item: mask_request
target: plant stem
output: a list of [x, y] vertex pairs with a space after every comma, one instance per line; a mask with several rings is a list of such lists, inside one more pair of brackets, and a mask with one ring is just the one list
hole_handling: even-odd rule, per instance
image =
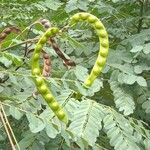
[[140, 1], [140, 11], [139, 18], [138, 29], [137, 33], [138, 32], [139, 34], [142, 28], [143, 20], [144, 6], [144, 1], [140, 0], [139, 3]]
[[2, 104], [0, 104], [0, 117], [3, 125], [7, 134], [11, 147], [12, 150], [16, 150], [16, 149], [12, 140], [12, 138], [9, 132], [9, 130], [4, 119], [4, 117], [1, 110], [2, 108]]
[[40, 38], [32, 38], [34, 39], [29, 39], [20, 43], [12, 45], [12, 46], [2, 49], [1, 52], [5, 51], [18, 46], [28, 43], [31, 43], [36, 41]]

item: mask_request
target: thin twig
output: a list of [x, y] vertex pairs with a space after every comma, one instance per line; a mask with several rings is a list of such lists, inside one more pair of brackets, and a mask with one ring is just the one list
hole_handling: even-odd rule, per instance
[[[14, 38], [15, 40], [19, 37], [27, 30], [31, 27], [29, 26], [32, 26], [38, 22], [34, 22], [34, 23], [28, 26], [22, 31], [21, 32], [20, 34], [19, 34]], [[9, 46], [10, 47], [13, 43], [13, 41], [12, 41]]]
[[[34, 24], [31, 24], [31, 25], [27, 33], [26, 39], [30, 38], [29, 37], [29, 35]], [[28, 43], [26, 43], [25, 48], [24, 57], [26, 57], [28, 49]]]
[[7, 125], [12, 136], [16, 145], [18, 149], [19, 150], [20, 150], [20, 148], [15, 136], [13, 131], [11, 127], [5, 112], [3, 107], [1, 103], [2, 108], [1, 106], [1, 109], [3, 113], [3, 115], [5, 119], [5, 121]]
[[10, 134], [7, 126], [5, 121], [3, 117], [2, 110], [1, 112], [2, 108], [2, 104], [0, 104], [0, 117], [6, 132], [11, 146], [12, 150], [16, 150], [16, 149], [14, 145]]
[[12, 46], [5, 48], [1, 50], [0, 51], [2, 52], [10, 49], [16, 47], [27, 43], [31, 43], [36, 41], [40, 38], [36, 37], [38, 38], [29, 39], [20, 43], [12, 45]]

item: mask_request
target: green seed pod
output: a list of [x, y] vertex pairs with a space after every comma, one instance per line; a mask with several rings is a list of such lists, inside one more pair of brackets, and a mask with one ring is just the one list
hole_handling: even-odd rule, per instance
[[43, 82], [43, 81], [42, 77], [38, 77], [35, 79], [38, 86], [42, 84]]
[[88, 22], [90, 23], [94, 23], [98, 20], [97, 19], [95, 16], [91, 15], [88, 17]]
[[92, 83], [90, 79], [86, 79], [84, 83], [84, 85], [87, 89], [88, 88], [90, 87]]
[[53, 36], [54, 34], [59, 32], [59, 29], [57, 28], [52, 28], [51, 33], [52, 31]]
[[42, 84], [42, 85], [38, 87], [39, 91], [43, 94], [45, 94], [48, 90], [46, 85]]
[[38, 53], [36, 53], [33, 58], [34, 61], [37, 61], [39, 58], [40, 57]]
[[96, 76], [98, 76], [100, 72], [99, 66], [97, 65], [96, 67], [96, 64], [93, 68], [93, 74]]
[[104, 30], [97, 30], [98, 37], [99, 36], [103, 38], [107, 37], [107, 32]]
[[99, 56], [97, 60], [97, 64], [98, 66], [102, 66], [103, 67], [105, 65], [106, 61], [106, 57]]
[[86, 20], [89, 16], [89, 15], [85, 13], [81, 13], [80, 15], [79, 13], [79, 17], [83, 20]]
[[33, 75], [40, 75], [40, 69], [38, 68], [34, 68], [32, 71]]
[[91, 14], [84, 12], [80, 12], [82, 13], [78, 13], [72, 16], [71, 18], [70, 25], [73, 21], [74, 24], [80, 22], [80, 21], [84, 21], [90, 23], [93, 28], [95, 29], [97, 34], [99, 38], [100, 45], [99, 48], [100, 46], [98, 57], [89, 76], [86, 79], [84, 83], [84, 87], [88, 88], [89, 87], [91, 86], [94, 81], [98, 76], [101, 72], [106, 62], [106, 58], [108, 54], [109, 43], [108, 40], [108, 35], [104, 26], [100, 20], [95, 16]]
[[101, 47], [100, 54], [101, 56], [106, 57], [107, 57], [108, 53], [108, 49], [103, 49], [105, 48]]
[[101, 23], [98, 21], [96, 21], [94, 25], [97, 30], [99, 29], [103, 29], [104, 28], [102, 23]]
[[102, 47], [106, 48], [110, 45], [108, 45], [108, 41], [106, 39], [102, 40], [104, 39], [101, 39], [101, 43]]
[[42, 76], [40, 72], [39, 61], [40, 51], [41, 53], [42, 49], [48, 38], [50, 38], [55, 35], [55, 34], [59, 32], [59, 29], [55, 27], [51, 28], [49, 28], [39, 40], [35, 48], [32, 59], [32, 75], [34, 75], [37, 77], [33, 79], [35, 80], [34, 81], [36, 85], [39, 92], [51, 108], [55, 114], [58, 118], [60, 120], [66, 123], [68, 122], [68, 119], [66, 114], [58, 103], [55, 99], [53, 95], [51, 93], [46, 85], [45, 81], [44, 80], [41, 76]]
[[41, 51], [43, 46], [39, 43], [38, 43], [35, 48], [35, 51], [38, 53]]
[[[52, 34], [51, 30], [48, 30], [45, 35], [47, 38], [51, 36]], [[51, 28], [50, 27], [50, 29], [51, 29]]]
[[45, 44], [47, 40], [47, 36], [44, 35], [40, 40], [40, 42], [39, 40], [40, 44]]
[[61, 109], [59, 109], [56, 113], [59, 119], [63, 121], [64, 122], [68, 121], [67, 120], [67, 118], [63, 110]]
[[56, 101], [54, 102], [53, 102], [49, 104], [52, 110], [56, 111], [57, 109], [58, 111], [59, 105]]
[[56, 113], [58, 114], [58, 118], [61, 119], [65, 117], [65, 115], [64, 111], [60, 110]]
[[49, 93], [44, 96], [47, 103], [51, 103], [54, 99], [53, 95]]
[[70, 19], [74, 21], [79, 21], [80, 19], [80, 14], [76, 14]]

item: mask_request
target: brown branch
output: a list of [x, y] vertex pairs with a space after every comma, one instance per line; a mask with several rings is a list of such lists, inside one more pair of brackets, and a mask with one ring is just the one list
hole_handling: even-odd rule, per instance
[[10, 134], [11, 132], [12, 138], [13, 138], [16, 145], [18, 149], [19, 150], [20, 150], [20, 148], [17, 141], [13, 131], [11, 127], [5, 112], [2, 104], [1, 103], [2, 108], [1, 106], [2, 111], [6, 124], [8, 127]]
[[2, 111], [2, 107], [3, 107], [1, 103], [0, 105], [0, 117], [6, 132], [11, 146], [12, 150], [16, 150], [16, 149], [12, 140], [11, 136], [9, 132], [9, 130], [6, 124]]

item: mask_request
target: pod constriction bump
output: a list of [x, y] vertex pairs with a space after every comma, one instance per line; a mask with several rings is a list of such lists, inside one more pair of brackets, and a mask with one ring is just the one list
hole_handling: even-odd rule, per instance
[[95, 16], [89, 13], [83, 12], [75, 14], [71, 18], [70, 25], [73, 25], [81, 21], [85, 21], [92, 25], [94, 28], [99, 38], [100, 44], [100, 48], [98, 56], [96, 61], [90, 74], [87, 78], [84, 83], [84, 86], [87, 88], [91, 86], [94, 81], [98, 76], [101, 72], [103, 68], [106, 63], [106, 59], [108, 54], [109, 44], [108, 39], [108, 35], [106, 30], [104, 26], [100, 20]]
[[59, 29], [55, 27], [51, 27], [53, 28], [49, 28], [40, 39], [36, 45], [32, 58], [32, 75], [35, 76], [34, 81], [39, 92], [43, 97], [50, 107], [55, 114], [58, 118], [60, 120], [66, 123], [68, 122], [68, 119], [66, 114], [63, 109], [59, 104], [50, 91], [45, 82], [43, 77], [39, 66], [40, 52], [41, 52], [44, 45], [50, 37], [54, 36], [55, 34], [59, 32]]

